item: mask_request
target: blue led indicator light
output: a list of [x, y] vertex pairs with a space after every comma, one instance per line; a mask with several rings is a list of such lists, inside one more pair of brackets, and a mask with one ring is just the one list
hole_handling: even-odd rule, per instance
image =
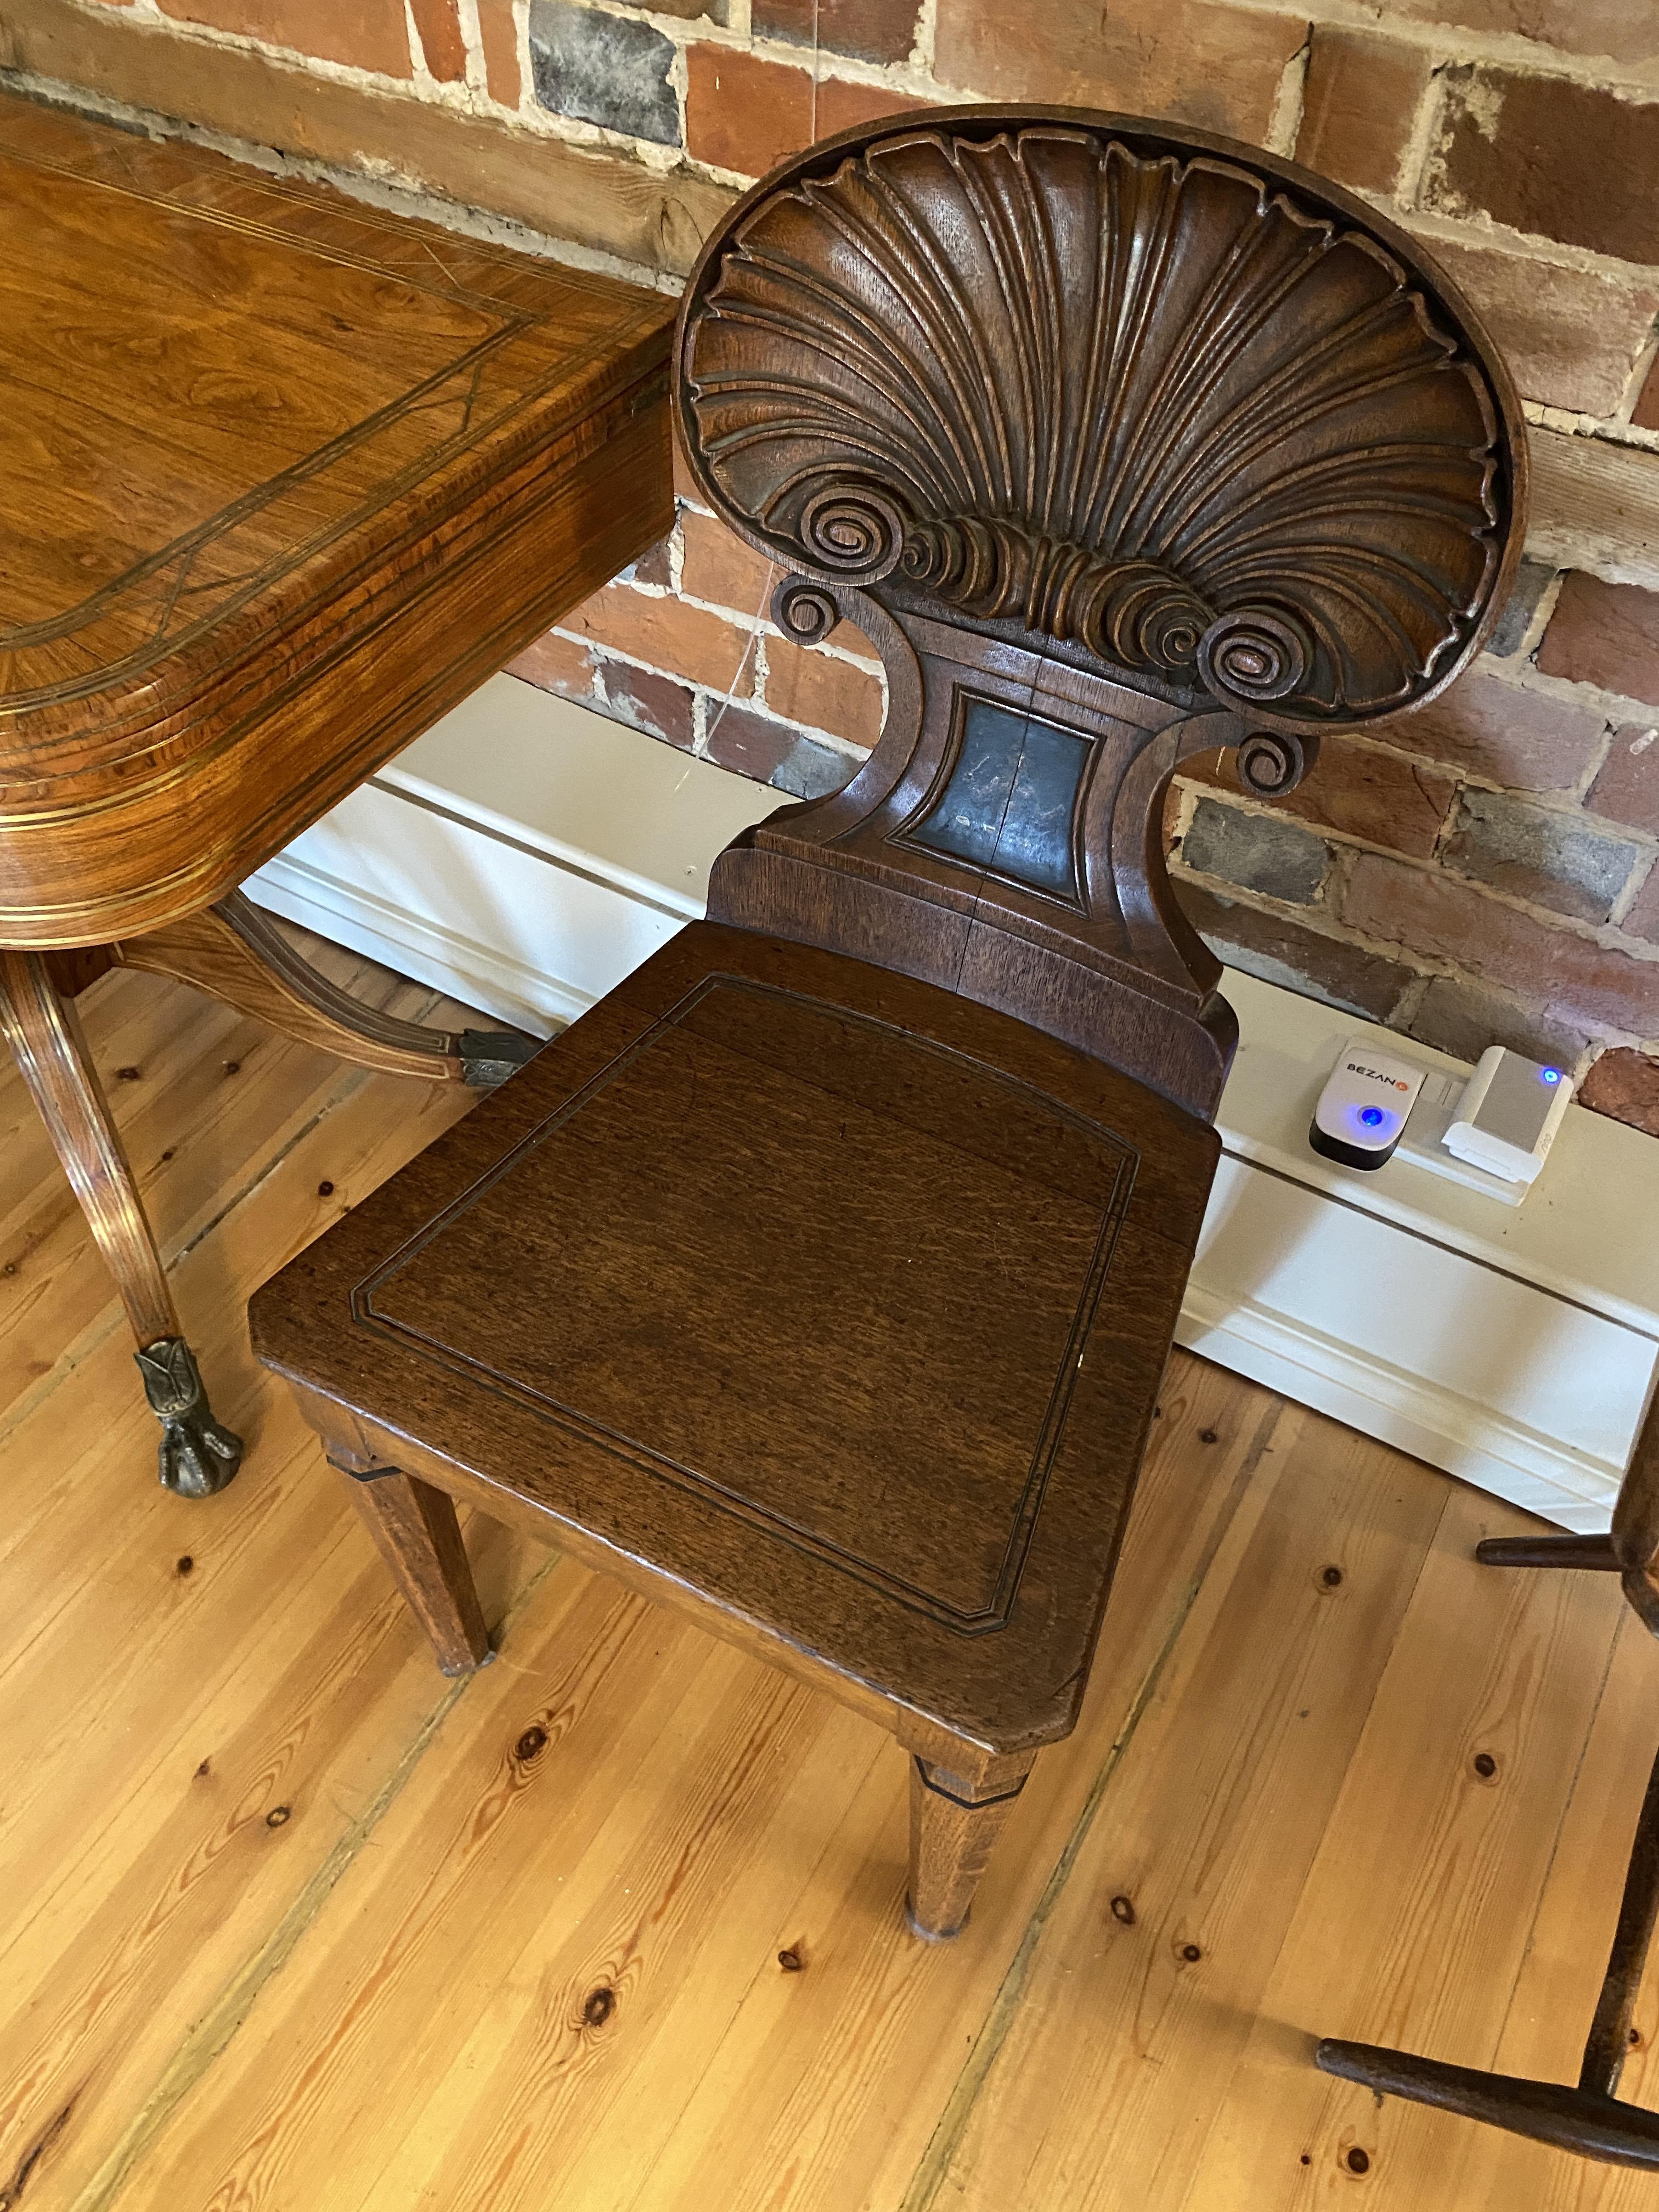
[[1373, 1106], [1364, 1109], [1359, 1118], [1364, 1125], [1370, 1128], [1377, 1128], [1382, 1125], [1386, 1117], [1382, 1109]]
[[1540, 1070], [1540, 1079], [1545, 1085], [1552, 1086], [1559, 1085], [1562, 1079], [1562, 1072], [1553, 1067], [1545, 1067]]

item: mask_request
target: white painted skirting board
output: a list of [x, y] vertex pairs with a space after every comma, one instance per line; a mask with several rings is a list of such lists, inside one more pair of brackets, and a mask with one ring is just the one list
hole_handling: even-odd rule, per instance
[[[1243, 975], [1228, 976], [1243, 1042], [1218, 1117], [1225, 1147], [1178, 1332], [1193, 1350], [1577, 1531], [1604, 1528], [1652, 1378], [1659, 1336], [1659, 1286], [1643, 1225], [1659, 1220], [1659, 1144], [1573, 1106], [1542, 1178], [1514, 1210], [1400, 1160], [1363, 1177], [1315, 1158], [1304, 1142], [1312, 1100], [1355, 1019]], [[249, 881], [256, 901], [503, 1019], [544, 1035], [575, 1016], [703, 908], [709, 861], [732, 836], [780, 805], [778, 794], [504, 676], [496, 678]]]

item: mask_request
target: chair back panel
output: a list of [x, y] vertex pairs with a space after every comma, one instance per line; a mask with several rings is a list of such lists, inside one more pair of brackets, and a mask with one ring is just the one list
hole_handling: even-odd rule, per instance
[[1521, 544], [1525, 434], [1510, 384], [1467, 307], [1412, 242], [1340, 190], [1249, 148], [1118, 117], [966, 107], [865, 128], [816, 147], [751, 191], [705, 249], [681, 309], [676, 406], [689, 465], [711, 505], [775, 564], [774, 621], [807, 642], [849, 618], [870, 635], [887, 666], [890, 707], [881, 744], [843, 793], [775, 817], [721, 858], [712, 911], [878, 958], [1020, 1013], [1210, 1114], [1235, 1035], [1212, 958], [1169, 893], [1158, 833], [1164, 791], [1181, 758], [1230, 744], [1246, 788], [1264, 798], [1290, 789], [1312, 763], [1319, 733], [1422, 704], [1466, 665], [1499, 610]]

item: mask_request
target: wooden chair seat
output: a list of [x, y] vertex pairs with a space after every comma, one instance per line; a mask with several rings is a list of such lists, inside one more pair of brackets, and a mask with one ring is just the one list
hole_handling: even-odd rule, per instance
[[592, 1562], [736, 1630], [780, 1662], [903, 1709], [920, 1750], [945, 1731], [967, 1740], [948, 1763], [1035, 1750], [1072, 1728], [1218, 1149], [1214, 1131], [1139, 1084], [991, 1010], [848, 957], [704, 923], [687, 931], [465, 1121], [276, 1278], [252, 1308], [259, 1355], [311, 1395], [321, 1425], [356, 1459], [396, 1466], [537, 1527]]
[[818, 146], [749, 194], [706, 247], [680, 309], [673, 398], [687, 465], [702, 495], [773, 567], [775, 631], [809, 642], [851, 621], [883, 656], [890, 708], [878, 744], [842, 793], [781, 811], [728, 847], [711, 872], [709, 912], [258, 1296], [255, 1345], [293, 1382], [447, 1667], [476, 1665], [489, 1650], [451, 1500], [527, 1525], [877, 1717], [913, 1755], [910, 1919], [926, 1935], [952, 1935], [1035, 1753], [1073, 1725], [1219, 1147], [1211, 1124], [1237, 1033], [1214, 958], [1180, 913], [1164, 871], [1163, 801], [1181, 760], [1229, 745], [1258, 797], [1291, 789], [1328, 729], [1432, 696], [1477, 651], [1519, 553], [1522, 462], [1515, 396], [1412, 243], [1347, 198], [1249, 149], [1110, 118], [966, 108], [872, 126]]

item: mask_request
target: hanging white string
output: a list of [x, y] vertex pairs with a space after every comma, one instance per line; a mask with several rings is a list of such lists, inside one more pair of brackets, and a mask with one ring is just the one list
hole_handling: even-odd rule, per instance
[[[755, 653], [760, 633], [757, 628], [750, 631], [727, 690], [720, 698], [718, 710], [708, 722], [705, 732], [704, 744], [706, 749], [734, 701], [750, 662]], [[777, 567], [769, 561], [760, 605], [757, 608], [755, 619], [757, 625], [765, 618]]]
[[817, 143], [817, 118], [819, 71], [819, 0], [813, 0], [812, 18], [812, 56], [809, 123], [809, 143]]
[[[756, 650], [760, 632], [759, 626], [766, 618], [777, 569], [775, 563], [769, 561], [761, 600], [755, 615], [756, 629], [751, 630], [726, 692], [721, 696], [718, 710], [706, 726], [703, 743], [706, 750], [734, 701]], [[809, 103], [809, 144], [816, 142], [820, 53], [819, 28], [819, 0], [813, 0], [811, 70]]]

